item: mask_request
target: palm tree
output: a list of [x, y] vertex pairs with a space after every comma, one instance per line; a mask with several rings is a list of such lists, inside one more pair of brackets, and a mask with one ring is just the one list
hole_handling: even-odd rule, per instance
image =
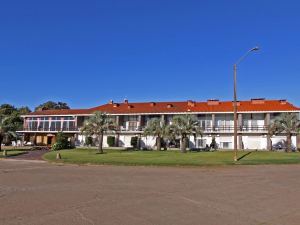
[[81, 130], [82, 133], [88, 136], [96, 136], [99, 142], [98, 149], [99, 153], [103, 154], [103, 136], [106, 131], [113, 130], [115, 129], [115, 125], [112, 119], [105, 113], [99, 112], [95, 112], [84, 124], [84, 125]]
[[279, 116], [278, 116], [270, 126], [269, 133], [272, 134], [285, 133], [287, 138], [287, 147], [286, 151], [289, 152], [291, 152], [292, 140], [292, 135], [300, 132], [300, 122], [296, 113], [283, 113]]
[[2, 150], [1, 147], [2, 143], [4, 139], [4, 138], [9, 137], [16, 137], [16, 133], [10, 128], [12, 128], [11, 124], [8, 124], [7, 121], [11, 118], [7, 116], [6, 117], [2, 116], [0, 116], [0, 151]]
[[175, 116], [174, 116], [172, 121], [172, 125], [170, 126], [172, 134], [181, 138], [180, 144], [180, 148], [181, 152], [186, 153], [187, 143], [187, 138], [192, 135], [195, 137], [202, 134], [202, 131], [199, 125], [199, 122], [196, 116], [188, 114], [185, 115]]
[[169, 131], [168, 127], [164, 121], [162, 121], [158, 118], [153, 118], [148, 122], [146, 127], [144, 131], [144, 135], [147, 136], [152, 136], [156, 137], [156, 146], [158, 151], [162, 150], [161, 149], [162, 140], [169, 135]]

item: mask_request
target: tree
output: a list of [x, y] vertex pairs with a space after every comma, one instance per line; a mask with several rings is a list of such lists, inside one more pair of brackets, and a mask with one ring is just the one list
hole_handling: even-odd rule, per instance
[[0, 116], [0, 152], [1, 150], [2, 143], [4, 138], [9, 137], [16, 137], [16, 135], [14, 131], [13, 129], [12, 131], [12, 126], [9, 126], [9, 122], [8, 124], [7, 121], [9, 118], [8, 116], [4, 117], [5, 116]]
[[[21, 130], [23, 125], [23, 120], [20, 116], [19, 112], [15, 111], [16, 112], [13, 112], [9, 115], [8, 116], [4, 116], [4, 117], [5, 119], [4, 123], [5, 125], [8, 129], [8, 130], [13, 131]], [[3, 115], [0, 115], [1, 116], [3, 116]]]
[[25, 115], [31, 113], [31, 112], [30, 108], [26, 106], [21, 106], [23, 107], [18, 108], [18, 113], [19, 111], [20, 115]]
[[99, 112], [95, 112], [84, 124], [81, 130], [82, 133], [88, 136], [96, 136], [99, 142], [98, 145], [98, 149], [99, 153], [103, 154], [103, 136], [106, 131], [113, 130], [115, 129], [115, 125], [112, 119], [105, 113]]
[[41, 108], [44, 110], [59, 109], [70, 109], [70, 108], [67, 103], [61, 102], [48, 101], [46, 102], [42, 104], [41, 104], [35, 108], [35, 112], [36, 111]]
[[17, 108], [12, 105], [8, 104], [4, 104], [0, 105], [0, 115], [7, 116], [11, 115], [12, 113], [17, 111]]
[[160, 151], [161, 150], [162, 142], [164, 138], [169, 136], [169, 130], [167, 125], [162, 121], [158, 118], [153, 118], [148, 122], [146, 127], [144, 131], [144, 135], [147, 136], [154, 136], [156, 139], [156, 146], [158, 151]]
[[202, 134], [201, 127], [200, 129], [199, 122], [196, 116], [188, 114], [185, 115], [182, 115], [174, 116], [172, 121], [172, 125], [170, 127], [171, 132], [177, 137], [180, 137], [181, 141], [180, 142], [180, 149], [182, 153], [186, 153], [186, 150], [188, 141], [188, 137], [192, 135], [195, 137], [198, 135]]
[[8, 104], [4, 104], [0, 105], [0, 115], [2, 131], [2, 132], [6, 133], [1, 137], [1, 143], [5, 140], [7, 141], [5, 142], [10, 142], [12, 139], [17, 137], [15, 132], [22, 129], [23, 122], [23, 118], [20, 117], [20, 113], [26, 109], [24, 108], [30, 109], [27, 107], [22, 107], [18, 109], [12, 105]]
[[292, 135], [300, 132], [300, 122], [296, 113], [282, 113], [281, 115], [276, 118], [275, 118], [274, 122], [270, 125], [269, 132], [271, 135], [276, 134], [283, 133], [286, 135], [287, 141], [287, 146], [286, 150], [287, 152], [291, 152], [292, 150]]

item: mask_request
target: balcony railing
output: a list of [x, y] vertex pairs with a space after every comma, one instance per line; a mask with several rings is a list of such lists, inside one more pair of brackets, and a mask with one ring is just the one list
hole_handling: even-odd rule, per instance
[[[205, 126], [207, 127], [202, 127], [202, 130], [206, 132], [216, 132], [221, 131], [225, 132], [227, 131], [229, 132], [234, 131], [234, 126]], [[238, 126], [238, 131], [266, 131], [268, 130], [268, 126], [262, 125], [253, 125], [251, 126]]]
[[79, 131], [79, 128], [78, 127], [60, 128], [51, 128], [53, 127], [47, 128], [36, 128], [38, 127], [32, 128], [28, 127], [24, 127], [23, 130], [24, 131], [32, 131], [47, 132], [55, 132], [66, 131], [64, 132], [73, 131]]
[[116, 130], [121, 131], [142, 131], [146, 128], [145, 127], [139, 126], [129, 126], [126, 130], [126, 127], [122, 126], [118, 126], [116, 129]]
[[[52, 132], [66, 131], [64, 132], [78, 131], [81, 129], [77, 127], [63, 128], [64, 129], [55, 128], [32, 128], [26, 127], [22, 129], [24, 130], [23, 131]], [[208, 126], [204, 127], [201, 127], [204, 132], [233, 132], [234, 130], [234, 126]], [[251, 125], [253, 126], [238, 126], [238, 131], [248, 132], [263, 131], [268, 131], [268, 126], [255, 126]], [[143, 126], [130, 126], [126, 128], [127, 127], [121, 126], [119, 126], [115, 129], [118, 131], [125, 132], [129, 131], [130, 132], [140, 132], [144, 131], [145, 127]]]

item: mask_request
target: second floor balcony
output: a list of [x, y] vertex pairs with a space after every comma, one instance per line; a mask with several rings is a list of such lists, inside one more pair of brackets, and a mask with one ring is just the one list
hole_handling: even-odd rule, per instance
[[[80, 132], [81, 127], [77, 127], [73, 126], [75, 127], [61, 127], [63, 128], [57, 127], [25, 127], [24, 126], [23, 131], [30, 132], [76, 132], [76, 133]], [[226, 133], [226, 132], [230, 133], [234, 132], [234, 126], [203, 126], [201, 128], [204, 133], [219, 133], [217, 132]], [[252, 125], [250, 126], [238, 126], [238, 132], [267, 132], [269, 128], [269, 126], [261, 125]], [[145, 130], [145, 126], [138, 126], [136, 123], [135, 125], [127, 126], [118, 126], [117, 125], [116, 130], [120, 132], [134, 132], [141, 133]]]
[[[263, 125], [258, 125], [244, 126], [246, 125], [240, 126], [238, 124], [237, 130], [240, 132], [267, 132], [269, 128], [269, 126]], [[234, 130], [234, 126], [205, 126], [207, 127], [202, 127], [202, 130], [205, 132], [233, 132]]]

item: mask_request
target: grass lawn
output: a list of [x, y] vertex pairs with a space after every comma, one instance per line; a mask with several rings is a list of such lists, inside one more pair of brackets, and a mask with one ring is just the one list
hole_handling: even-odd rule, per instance
[[[266, 164], [296, 164], [300, 163], [300, 153], [270, 152], [254, 152], [240, 151], [238, 154], [241, 159], [235, 163], [233, 161], [233, 151], [223, 152], [189, 152], [185, 154], [181, 153], [178, 151], [135, 151], [113, 150], [106, 150], [106, 154], [97, 154], [97, 151], [93, 149], [74, 149], [70, 150], [52, 151], [44, 155], [43, 158], [49, 161], [70, 163], [79, 164], [98, 164], [121, 165], [144, 165], [167, 166], [199, 166], [222, 165], [228, 165], [241, 164], [245, 165]], [[60, 152], [62, 159], [60, 160], [56, 160], [56, 152]]]
[[[24, 153], [25, 151], [26, 153], [26, 150], [18, 149], [14, 150], [10, 149], [11, 150], [6, 150], [7, 154], [6, 158], [7, 157], [9, 157], [19, 155]], [[0, 158], [5, 158], [3, 155], [3, 149], [0, 153]]]

